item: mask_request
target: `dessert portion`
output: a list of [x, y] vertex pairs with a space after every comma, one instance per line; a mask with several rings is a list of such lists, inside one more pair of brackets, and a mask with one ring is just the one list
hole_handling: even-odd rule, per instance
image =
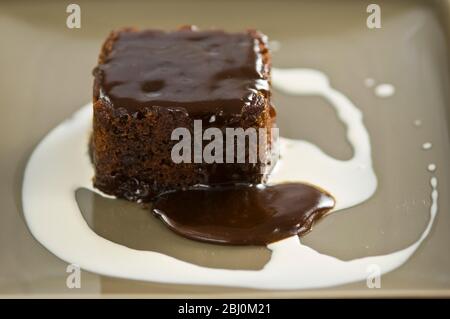
[[[151, 211], [176, 233], [191, 239], [217, 243], [240, 245], [263, 245], [295, 235], [301, 235], [309, 231], [314, 223], [334, 207], [335, 201], [330, 194], [312, 186], [300, 183], [288, 183], [276, 185], [264, 185], [276, 160], [276, 150], [275, 111], [271, 103], [270, 57], [265, 36], [254, 30], [241, 33], [227, 33], [223, 31], [199, 31], [192, 27], [185, 27], [173, 32], [150, 30], [124, 29], [112, 32], [102, 47], [97, 66], [94, 70], [94, 112], [91, 154], [95, 170], [94, 186], [108, 194], [138, 202], [152, 202]], [[214, 161], [206, 160], [203, 146], [213, 140], [213, 136], [205, 137], [210, 128], [221, 134], [222, 144], [214, 149]], [[189, 135], [187, 156], [175, 159], [173, 151], [179, 144], [179, 128]], [[257, 145], [251, 143], [252, 138], [242, 132], [257, 130]], [[234, 135], [229, 146], [228, 133], [230, 129], [241, 130], [241, 136]], [[249, 158], [257, 153], [257, 161]], [[228, 157], [231, 145], [233, 150]]]
[[[221, 31], [198, 31], [192, 27], [185, 27], [173, 32], [150, 30], [124, 29], [112, 32], [102, 47], [97, 66], [93, 73], [95, 77], [93, 97], [94, 109], [93, 132], [91, 143], [91, 155], [95, 169], [94, 186], [108, 194], [134, 201], [149, 201], [159, 194], [200, 184], [206, 185], [237, 183], [257, 184], [265, 182], [273, 164], [271, 128], [275, 125], [275, 111], [271, 103], [270, 80], [270, 69], [271, 59], [265, 36], [254, 30], [241, 33], [228, 33]], [[251, 128], [267, 130], [265, 148], [258, 153], [264, 155], [255, 163], [247, 162], [220, 163], [190, 162], [175, 163], [171, 157], [172, 148], [179, 141], [170, 139], [175, 128], [186, 128], [193, 135], [195, 120], [201, 120], [202, 130], [215, 126], [223, 131], [227, 128]]]

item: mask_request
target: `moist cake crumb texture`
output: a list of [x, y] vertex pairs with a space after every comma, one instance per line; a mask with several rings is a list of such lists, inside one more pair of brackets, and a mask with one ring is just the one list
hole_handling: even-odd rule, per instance
[[[270, 56], [265, 35], [253, 30], [241, 33], [228, 33], [221, 31], [197, 31], [190, 27], [171, 32], [152, 30], [141, 31], [130, 28], [112, 32], [106, 40], [100, 53], [98, 64], [94, 71], [94, 130], [91, 141], [91, 153], [95, 169], [94, 186], [106, 193], [131, 200], [148, 201], [162, 192], [200, 184], [245, 183], [263, 183], [272, 164], [270, 130], [275, 124], [275, 112], [270, 100]], [[171, 141], [171, 133], [175, 128], [184, 127], [193, 132], [193, 120], [202, 120], [203, 129], [213, 126], [222, 129], [226, 127], [261, 128], [267, 129], [266, 157], [259, 163], [187, 163], [175, 164], [171, 158], [171, 150], [176, 141]]]

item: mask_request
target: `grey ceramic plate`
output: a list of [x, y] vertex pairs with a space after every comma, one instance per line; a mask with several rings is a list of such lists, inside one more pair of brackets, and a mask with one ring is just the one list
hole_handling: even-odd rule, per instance
[[[154, 2], [122, 2], [106, 3], [77, 1], [82, 11], [82, 29], [67, 29], [65, 2], [9, 2], [0, 4], [0, 31], [2, 42], [0, 53], [0, 90], [1, 94], [0, 141], [0, 295], [29, 296], [58, 295], [98, 296], [111, 294], [167, 297], [186, 296], [292, 297], [309, 296], [450, 296], [450, 263], [449, 158], [449, 92], [447, 35], [449, 3], [444, 1], [378, 1], [382, 10], [382, 28], [371, 30], [366, 27], [368, 1], [256, 1], [192, 2], [167, 0]], [[22, 217], [20, 188], [25, 164], [33, 148], [45, 133], [91, 99], [92, 72], [101, 43], [111, 29], [126, 26], [173, 29], [181, 24], [196, 24], [203, 28], [216, 27], [234, 31], [256, 27], [278, 42], [281, 48], [274, 52], [274, 65], [278, 67], [303, 67], [319, 69], [330, 76], [333, 86], [347, 94], [364, 112], [364, 120], [372, 139], [374, 163], [379, 182], [376, 194], [364, 204], [323, 219], [305, 239], [305, 243], [319, 251], [345, 260], [398, 250], [417, 240], [429, 219], [430, 194], [428, 164], [436, 163], [440, 194], [438, 216], [429, 237], [410, 260], [400, 268], [383, 276], [381, 289], [368, 289], [365, 282], [317, 290], [291, 291], [271, 291], [215, 287], [171, 285], [131, 281], [82, 272], [82, 288], [69, 290], [66, 286], [66, 264], [51, 254], [31, 236]], [[143, 214], [122, 214], [133, 207], [123, 201], [114, 205], [80, 190], [78, 195], [83, 212], [97, 232], [112, 240], [143, 249], [159, 249], [190, 261], [215, 267], [259, 268], [270, 257], [266, 249], [207, 247], [181, 239], [150, 221]], [[312, 97], [290, 97], [275, 91], [275, 100], [281, 134], [288, 137], [309, 139], [337, 158], [349, 158], [353, 152], [345, 139], [344, 128], [324, 100]], [[151, 237], [144, 232], [123, 238], [124, 232], [143, 222], [154, 228], [153, 236], [162, 236], [172, 244], [167, 247], [153, 247]], [[381, 99], [363, 83], [367, 77], [396, 85], [396, 92], [392, 97]], [[421, 147], [424, 142], [432, 142], [433, 147], [425, 152]], [[413, 124], [418, 118], [423, 123], [419, 128]], [[210, 258], [213, 249], [220, 258]], [[251, 254], [251, 259], [240, 258], [243, 254]]]

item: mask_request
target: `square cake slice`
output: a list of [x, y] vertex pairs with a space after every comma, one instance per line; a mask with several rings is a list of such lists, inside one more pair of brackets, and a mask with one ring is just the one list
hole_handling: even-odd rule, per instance
[[[192, 27], [185, 27], [173, 32], [149, 30], [124, 29], [112, 32], [103, 45], [94, 73], [93, 112], [93, 133], [91, 141], [91, 155], [95, 169], [94, 186], [106, 193], [131, 200], [148, 202], [155, 196], [163, 192], [201, 184], [242, 183], [261, 183], [265, 181], [272, 165], [271, 129], [275, 122], [275, 111], [270, 102], [270, 57], [265, 36], [254, 30], [241, 33], [227, 33], [219, 30], [199, 31]], [[172, 132], [177, 128], [185, 128], [194, 135], [194, 121], [201, 121], [203, 131], [211, 127], [219, 128], [223, 132], [228, 128], [251, 128], [267, 130], [267, 140], [261, 153], [265, 154], [255, 163], [186, 162], [176, 163], [171, 156], [172, 147], [179, 141], [172, 139]]]

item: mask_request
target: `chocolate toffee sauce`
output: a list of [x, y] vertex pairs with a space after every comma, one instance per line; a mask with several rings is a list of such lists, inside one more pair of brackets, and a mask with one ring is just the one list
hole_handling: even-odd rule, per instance
[[[156, 106], [174, 108], [183, 108], [190, 114], [215, 114], [219, 110], [226, 115], [241, 115], [244, 105], [259, 105], [257, 99], [261, 94], [269, 98], [269, 79], [263, 58], [267, 53], [262, 44], [265, 40], [261, 35], [250, 32], [230, 34], [219, 31], [201, 31], [184, 30], [177, 32], [167, 33], [160, 31], [122, 32], [105, 59], [94, 72], [99, 78], [99, 92], [106, 95], [114, 107], [121, 107], [135, 112], [144, 107]], [[153, 210], [172, 230], [188, 238], [210, 242], [243, 245], [264, 245], [294, 235], [303, 234], [310, 230], [314, 222], [334, 207], [334, 199], [328, 194], [314, 187], [297, 183], [270, 186], [238, 185], [191, 188], [183, 191], [174, 191], [160, 195], [154, 204]], [[147, 53], [151, 51], [151, 58], [144, 59]]]
[[311, 230], [312, 225], [334, 207], [335, 201], [331, 195], [312, 186], [300, 183], [286, 183], [271, 186], [253, 185], [205, 186], [198, 186], [182, 191], [167, 192], [156, 198], [152, 210], [171, 229], [181, 235], [191, 239], [216, 243], [240, 245], [264, 245], [295, 235], [302, 235]]
[[[146, 106], [181, 107], [194, 114], [211, 112], [212, 105], [227, 114], [240, 114], [244, 103], [250, 101], [260, 93], [268, 95], [269, 83], [265, 69], [266, 65], [262, 63], [263, 53], [259, 45], [263, 38], [257, 38], [248, 33], [226, 33], [222, 31], [192, 31], [188, 30], [167, 33], [162, 31], [148, 30], [137, 32], [121, 32], [106, 60], [95, 69], [94, 73], [100, 77], [100, 89], [111, 101], [115, 107], [122, 107], [131, 111], [137, 111]], [[150, 52], [151, 58], [143, 59]]]

